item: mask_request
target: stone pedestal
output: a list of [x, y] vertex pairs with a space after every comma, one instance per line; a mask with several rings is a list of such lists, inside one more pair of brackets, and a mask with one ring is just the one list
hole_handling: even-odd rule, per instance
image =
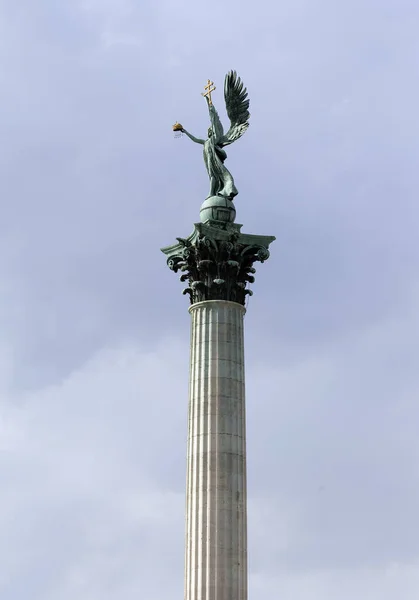
[[189, 309], [192, 317], [189, 396], [187, 475], [185, 582], [185, 600], [247, 600], [247, 524], [246, 501], [246, 447], [243, 325], [244, 307], [237, 303], [216, 300], [197, 303]]

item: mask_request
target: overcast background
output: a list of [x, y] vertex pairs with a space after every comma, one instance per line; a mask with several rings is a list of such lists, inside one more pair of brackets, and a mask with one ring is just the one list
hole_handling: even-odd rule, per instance
[[419, 118], [419, 6], [416, 0], [212, 0], [0, 0], [0, 597], [5, 600], [177, 600], [183, 597], [184, 505], [189, 319], [181, 282], [167, 268], [160, 248], [190, 234], [209, 187], [200, 149], [186, 138], [174, 141], [171, 126], [177, 120], [199, 137], [205, 134], [209, 121], [201, 92], [208, 76], [218, 85], [213, 99], [227, 125], [222, 94], [224, 74], [233, 67], [243, 78], [251, 99], [251, 128], [228, 152], [228, 163], [240, 192], [235, 205], [245, 232], [277, 236], [270, 260], [258, 268], [246, 319], [249, 498], [249, 599], [312, 600], [416, 600], [419, 596], [419, 244]]

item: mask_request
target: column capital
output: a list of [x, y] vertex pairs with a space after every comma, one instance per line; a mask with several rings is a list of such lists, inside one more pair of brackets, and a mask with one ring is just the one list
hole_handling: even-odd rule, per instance
[[161, 249], [167, 257], [167, 263], [170, 269], [176, 273], [181, 272], [180, 281], [189, 283], [183, 293], [189, 295], [191, 304], [211, 300], [222, 300], [234, 302], [244, 305], [246, 295], [252, 295], [252, 290], [246, 289], [247, 283], [253, 283], [255, 270], [253, 266], [255, 262], [264, 262], [270, 257], [269, 246], [276, 238], [272, 236], [255, 235], [240, 233], [242, 225], [231, 223], [222, 227], [216, 227], [212, 224], [196, 223], [192, 233], [187, 239], [177, 238], [178, 243]]

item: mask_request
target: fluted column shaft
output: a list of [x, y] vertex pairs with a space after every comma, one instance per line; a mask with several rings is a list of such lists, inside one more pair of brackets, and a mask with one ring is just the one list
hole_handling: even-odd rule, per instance
[[189, 395], [187, 472], [186, 521], [185, 600], [247, 600], [247, 525], [246, 468], [245, 395], [243, 321], [245, 310], [241, 304], [219, 300], [211, 300], [194, 304], [189, 308], [192, 317]]

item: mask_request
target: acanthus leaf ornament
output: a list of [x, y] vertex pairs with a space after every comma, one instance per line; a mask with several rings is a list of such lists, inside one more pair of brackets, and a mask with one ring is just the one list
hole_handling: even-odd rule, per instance
[[254, 236], [243, 234], [232, 235], [231, 232], [218, 230], [201, 224], [196, 224], [194, 232], [188, 240], [182, 240], [175, 246], [162, 250], [169, 255], [168, 264], [173, 271], [180, 272], [180, 280], [189, 284], [183, 293], [189, 295], [191, 304], [207, 300], [226, 300], [244, 304], [246, 296], [251, 291], [247, 289], [247, 283], [254, 283], [256, 270], [253, 265], [257, 262], [261, 262], [269, 256], [268, 245], [275, 238], [264, 236]]

